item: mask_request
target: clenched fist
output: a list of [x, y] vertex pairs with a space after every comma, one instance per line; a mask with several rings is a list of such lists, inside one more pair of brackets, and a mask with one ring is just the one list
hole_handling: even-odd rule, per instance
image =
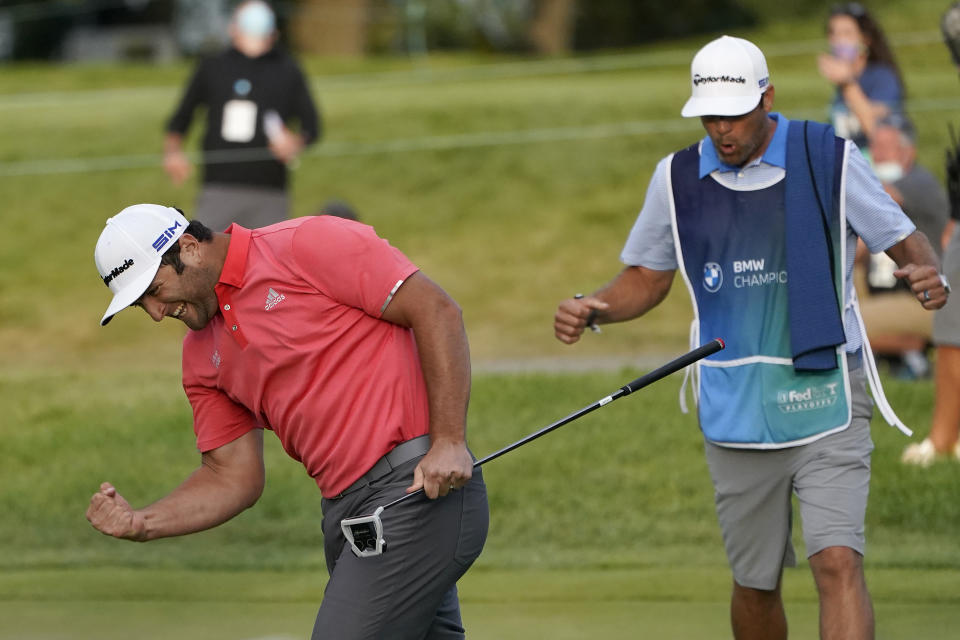
[[939, 274], [935, 267], [928, 265], [919, 266], [912, 264], [908, 264], [892, 273], [895, 277], [904, 279], [922, 306], [928, 310], [937, 310], [946, 304], [950, 289], [945, 278]]
[[135, 511], [110, 483], [105, 482], [100, 485], [100, 490], [91, 497], [90, 505], [86, 513], [86, 519], [100, 532], [114, 537], [138, 541], [145, 540], [146, 528], [143, 516]]

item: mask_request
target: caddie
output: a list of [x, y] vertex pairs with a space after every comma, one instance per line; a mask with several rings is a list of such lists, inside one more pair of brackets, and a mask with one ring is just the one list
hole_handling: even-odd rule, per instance
[[[92, 498], [86, 516], [95, 528], [108, 535], [141, 542], [215, 527], [256, 503], [265, 483], [262, 430], [273, 430], [290, 456], [302, 463], [322, 493], [324, 551], [330, 578], [313, 629], [313, 639], [463, 639], [456, 583], [482, 551], [489, 523], [485, 485], [465, 442], [466, 417], [470, 383], [469, 349], [459, 307], [444, 291], [368, 226], [333, 216], [304, 217], [253, 230], [235, 224], [218, 234], [171, 207], [138, 203], [109, 218], [95, 249], [96, 268], [113, 295], [101, 325], [127, 306], [140, 306], [157, 323], [170, 316], [189, 327], [183, 346], [183, 385], [191, 405], [201, 465], [178, 487], [155, 503], [134, 510], [112, 485], [104, 482]], [[342, 518], [361, 515], [421, 487], [428, 498], [409, 499], [382, 517], [391, 534], [389, 551], [376, 557], [356, 558], [339, 528]]]
[[775, 95], [762, 51], [748, 40], [724, 36], [705, 45], [691, 64], [691, 96], [681, 111], [683, 117], [700, 117], [706, 137], [658, 162], [643, 205], [620, 257], [626, 266], [611, 282], [592, 295], [562, 300], [555, 314], [555, 337], [568, 344], [576, 343], [587, 324], [621, 322], [641, 316], [664, 299], [678, 270], [691, 295], [694, 313], [692, 344], [718, 336], [726, 341], [727, 349], [699, 363], [693, 385], [724, 543], [733, 575], [731, 618], [735, 638], [786, 639], [787, 627], [780, 589], [783, 566], [793, 565], [791, 493], [797, 496], [806, 550], [819, 595], [821, 638], [852, 640], [873, 637], [874, 617], [863, 571], [864, 521], [870, 475], [872, 405], [865, 386], [870, 380], [874, 399], [887, 421], [905, 430], [884, 399], [856, 302], [851, 273], [858, 236], [872, 252], [884, 251], [899, 265], [895, 275], [907, 282], [918, 304], [931, 311], [945, 304], [949, 290], [930, 244], [886, 193], [853, 143], [836, 137], [829, 125], [792, 120], [772, 111]]

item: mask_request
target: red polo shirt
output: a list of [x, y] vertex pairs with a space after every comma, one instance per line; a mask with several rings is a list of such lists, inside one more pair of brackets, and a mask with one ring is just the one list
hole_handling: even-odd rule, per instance
[[221, 310], [202, 331], [189, 331], [183, 343], [183, 385], [193, 409], [198, 448], [203, 452], [217, 448], [260, 426], [274, 431], [290, 456], [301, 462], [326, 497], [344, 490], [395, 445], [428, 432], [427, 394], [412, 330], [379, 319], [401, 282], [418, 270], [402, 253], [377, 236], [371, 227], [332, 216], [299, 218], [252, 231], [234, 224], [227, 232], [233, 234], [216, 293]]

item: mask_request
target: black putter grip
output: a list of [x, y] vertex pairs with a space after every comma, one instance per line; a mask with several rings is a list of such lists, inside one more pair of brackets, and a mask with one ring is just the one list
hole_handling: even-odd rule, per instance
[[658, 380], [723, 349], [725, 345], [722, 339], [716, 337], [715, 339], [687, 353], [651, 372], [644, 375], [621, 387], [624, 395], [634, 392]]

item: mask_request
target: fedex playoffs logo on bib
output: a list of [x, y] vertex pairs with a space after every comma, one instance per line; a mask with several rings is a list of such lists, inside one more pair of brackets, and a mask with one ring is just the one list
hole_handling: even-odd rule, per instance
[[722, 270], [719, 264], [715, 262], [709, 262], [704, 264], [703, 271], [703, 284], [705, 289], [711, 293], [717, 292], [721, 287], [723, 280], [723, 275]]

